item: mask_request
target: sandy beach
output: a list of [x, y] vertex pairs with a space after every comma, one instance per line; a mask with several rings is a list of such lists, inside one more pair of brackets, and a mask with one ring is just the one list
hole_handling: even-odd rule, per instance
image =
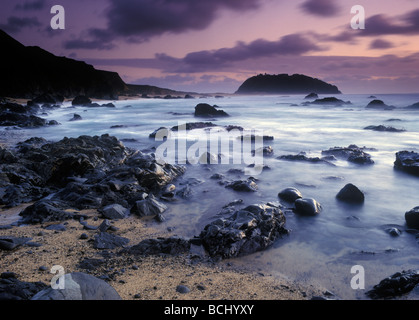
[[[109, 283], [124, 300], [184, 300], [294, 300], [306, 300], [316, 296], [322, 296], [326, 290], [310, 286], [305, 286], [291, 279], [236, 268], [233, 261], [208, 262], [199, 257], [200, 252], [174, 256], [165, 255], [149, 256], [118, 255], [120, 248], [106, 251], [94, 249], [91, 240], [98, 231], [94, 230], [85, 230], [78, 221], [70, 220], [59, 224], [65, 225], [65, 231], [46, 230], [45, 228], [54, 223], [16, 227], [1, 231], [2, 235], [18, 237], [29, 237], [40, 247], [24, 245], [12, 251], [0, 251], [1, 272], [15, 272], [21, 281], [34, 282], [40, 281], [49, 285], [53, 276], [49, 271], [53, 265], [63, 266], [65, 273], [76, 272], [87, 272], [98, 277], [106, 275]], [[134, 217], [128, 218], [111, 222], [118, 229], [113, 233], [130, 239], [129, 245], [135, 245], [143, 239], [173, 236], [174, 232], [162, 232], [153, 227], [153, 220]], [[88, 224], [97, 227], [103, 220], [95, 210], [86, 210], [81, 212], [89, 217]], [[104, 262], [89, 270], [81, 268], [79, 263], [86, 259], [97, 259]], [[189, 293], [183, 294], [176, 292], [177, 285], [183, 285], [191, 289]], [[87, 239], [80, 239], [81, 234], [87, 234]], [[4, 220], [6, 215], [4, 210], [1, 215]]]

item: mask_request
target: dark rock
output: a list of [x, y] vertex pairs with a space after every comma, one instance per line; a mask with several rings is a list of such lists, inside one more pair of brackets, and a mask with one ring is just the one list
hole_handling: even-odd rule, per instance
[[33, 238], [23, 237], [22, 237], [2, 236], [0, 236], [0, 249], [3, 250], [11, 251], [24, 244], [31, 240]]
[[394, 237], [398, 237], [399, 236], [402, 234], [402, 231], [399, 229], [395, 227], [390, 227], [392, 228], [387, 228], [385, 231], [389, 234]]
[[355, 145], [351, 145], [347, 147], [337, 147], [331, 148], [327, 150], [322, 151], [322, 155], [326, 155], [327, 156], [332, 155], [338, 158], [342, 159], [358, 164], [374, 164], [374, 162], [371, 158], [371, 155], [363, 151], [367, 148], [360, 148]]
[[265, 249], [271, 245], [281, 236], [289, 232], [284, 228], [285, 222], [285, 217], [280, 208], [271, 204], [263, 205], [251, 205], [243, 209], [237, 211], [227, 218], [220, 218], [205, 226], [200, 235], [204, 247], [212, 257], [228, 258], [246, 255]]
[[137, 201], [131, 210], [131, 213], [133, 213], [141, 217], [146, 216], [155, 216], [164, 212], [167, 208], [167, 206], [157, 201], [153, 196], [149, 196], [149, 197], [143, 200], [141, 200]]
[[23, 218], [21, 223], [30, 224], [44, 223], [47, 222], [60, 221], [72, 219], [74, 215], [64, 210], [68, 207], [65, 204], [59, 201], [47, 200], [41, 200], [36, 202], [32, 205], [23, 210], [20, 214]]
[[118, 204], [112, 204], [110, 205], [109, 205], [100, 210], [103, 215], [104, 216], [109, 219], [122, 219], [126, 217], [128, 213], [128, 209]]
[[47, 230], [62, 231], [66, 231], [66, 227], [62, 224], [54, 224], [50, 225], [44, 228]]
[[262, 155], [265, 157], [270, 157], [274, 155], [274, 151], [272, 147], [273, 146], [265, 146], [251, 151], [252, 155], [255, 156], [255, 154]]
[[184, 98], [187, 99], [194, 99], [194, 97], [188, 94], [186, 94]]
[[401, 170], [414, 175], [419, 176], [419, 153], [406, 151], [401, 151], [396, 153], [396, 159], [394, 163], [394, 167]]
[[[189, 131], [190, 130], [208, 128], [215, 127], [218, 125], [211, 123], [213, 122], [188, 122], [188, 123], [181, 125], [184, 129]], [[180, 126], [173, 126], [171, 129], [171, 130], [176, 132], [178, 131]]]
[[42, 282], [25, 282], [18, 280], [16, 275], [11, 273], [2, 273], [0, 279], [0, 300], [29, 300], [38, 292], [48, 287], [47, 285]]
[[347, 184], [342, 188], [336, 196], [336, 198], [342, 201], [350, 203], [363, 203], [365, 199], [364, 193], [360, 190], [355, 185], [351, 184]]
[[289, 188], [284, 189], [278, 193], [278, 197], [285, 201], [293, 203], [294, 201], [303, 197], [301, 193], [298, 189], [291, 187]]
[[72, 101], [72, 105], [88, 105], [92, 103], [91, 99], [86, 96], [83, 96], [82, 95], [75, 97]]
[[324, 105], [328, 105], [339, 106], [351, 104], [349, 101], [345, 101], [338, 99], [334, 97], [325, 97], [327, 98], [317, 99], [309, 104]]
[[194, 114], [195, 116], [204, 117], [225, 117], [229, 115], [225, 112], [226, 111], [216, 109], [216, 106], [212, 106], [208, 104], [203, 103], [199, 103], [195, 108], [195, 112]]
[[335, 166], [334, 165], [334, 164], [329, 162], [329, 161], [322, 158], [316, 157], [307, 157], [305, 153], [306, 152], [303, 152], [296, 155], [283, 155], [276, 158], [276, 159], [280, 160], [293, 161], [298, 161], [314, 163], [323, 163], [327, 164]]
[[85, 240], [89, 238], [87, 234], [86, 233], [82, 233], [80, 236], [80, 239]]
[[94, 245], [93, 245], [95, 249], [113, 249], [124, 246], [124, 245], [128, 244], [129, 240], [129, 239], [115, 235], [107, 233], [108, 232], [101, 232], [97, 235], [95, 235], [94, 240]]
[[320, 94], [339, 94], [341, 93], [336, 86], [334, 86], [318, 79], [299, 74], [290, 75], [286, 74], [271, 75], [267, 74], [260, 74], [246, 80], [239, 88], [236, 93], [241, 94], [305, 94], [308, 92], [316, 92]]
[[321, 206], [315, 199], [309, 198], [305, 198], [301, 199], [298, 199], [294, 202], [295, 206], [295, 212], [302, 215], [307, 216], [313, 216], [317, 215], [322, 211], [322, 207]]
[[101, 232], [105, 232], [109, 229], [111, 228], [111, 224], [109, 220], [108, 219], [104, 219], [104, 221], [99, 225], [98, 230]]
[[389, 277], [384, 279], [378, 284], [374, 286], [372, 290], [370, 290], [365, 294], [372, 299], [381, 299], [397, 297], [407, 293], [414, 289], [419, 283], [419, 270], [409, 270], [407, 271], [398, 272]]
[[82, 118], [79, 114], [75, 114], [74, 113], [73, 118], [72, 118], [68, 121], [78, 121], [82, 120]]
[[376, 100], [373, 100], [365, 107], [370, 109], [387, 110], [391, 110], [395, 108], [394, 106], [389, 106], [385, 104], [382, 100], [374, 99]]
[[419, 206], [416, 207], [410, 210], [405, 213], [405, 217], [406, 223], [410, 228], [419, 229]]
[[184, 253], [189, 252], [191, 244], [189, 240], [183, 238], [177, 237], [172, 237], [168, 238], [148, 239], [142, 241], [138, 244], [128, 248], [121, 251], [129, 254], [140, 255], [156, 255], [161, 254], [176, 255]]
[[81, 269], [93, 271], [97, 269], [106, 264], [106, 260], [104, 259], [88, 258], [84, 258], [78, 265], [77, 267]]
[[415, 103], [407, 107], [407, 109], [419, 109], [419, 102]]
[[399, 129], [389, 126], [380, 125], [376, 126], [372, 125], [364, 128], [366, 130], [370, 130], [382, 132], [402, 132], [407, 131], [404, 129]]
[[121, 300], [121, 298], [117, 292], [106, 282], [91, 275], [74, 271], [73, 273], [65, 274], [63, 279], [59, 281], [64, 281], [65, 287], [64, 289], [54, 289], [49, 287], [37, 293], [31, 300]]
[[230, 188], [236, 191], [245, 192], [256, 192], [258, 189], [258, 187], [254, 180], [249, 178], [250, 179], [244, 180], [239, 180], [231, 182], [226, 185], [226, 188]]
[[179, 285], [178, 287], [177, 285], [176, 292], [183, 294], [189, 293], [190, 292], [190, 288], [187, 288], [189, 287], [183, 285]]
[[46, 119], [41, 118], [32, 114], [28, 115], [28, 114], [13, 113], [8, 111], [0, 111], [0, 126], [14, 126], [22, 128], [35, 128], [42, 127], [47, 125]]
[[307, 97], [306, 95], [304, 99], [317, 99], [319, 98], [318, 94], [314, 93], [311, 93], [307, 95]]

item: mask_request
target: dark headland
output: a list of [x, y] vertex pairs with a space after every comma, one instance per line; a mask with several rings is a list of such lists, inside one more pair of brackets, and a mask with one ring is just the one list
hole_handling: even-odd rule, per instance
[[319, 94], [342, 94], [337, 87], [321, 80], [304, 75], [298, 74], [289, 75], [285, 74], [272, 75], [268, 74], [261, 74], [248, 78], [239, 88], [235, 94], [308, 94], [312, 92], [315, 92]]
[[83, 95], [98, 99], [118, 99], [118, 96], [143, 95], [183, 96], [188, 93], [153, 86], [128, 84], [123, 81], [118, 73], [96, 69], [87, 63], [64, 57], [57, 56], [37, 46], [25, 46], [0, 29], [0, 45], [2, 49], [2, 58], [0, 62], [0, 70], [2, 70], [2, 77], [0, 77], [0, 96], [4, 97], [32, 99], [43, 94], [50, 93], [68, 98]]

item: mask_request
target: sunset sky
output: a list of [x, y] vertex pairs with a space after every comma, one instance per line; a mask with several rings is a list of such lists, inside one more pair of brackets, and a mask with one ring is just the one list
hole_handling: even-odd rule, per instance
[[[147, 84], [184, 91], [233, 93], [246, 78], [261, 73], [299, 73], [319, 78], [338, 86], [343, 93], [419, 93], [419, 3], [415, 0], [361, 0], [356, 2], [348, 0], [117, 0], [61, 0], [53, 2], [49, 0], [16, 0], [1, 2], [0, 28], [25, 45], [36, 45], [55, 54], [85, 61], [100, 69], [117, 71], [126, 83]], [[50, 27], [51, 7], [58, 4], [65, 8], [65, 30], [54, 30]], [[365, 8], [366, 20], [364, 30], [353, 30], [350, 25], [352, 17], [351, 8], [355, 5], [361, 5]]]

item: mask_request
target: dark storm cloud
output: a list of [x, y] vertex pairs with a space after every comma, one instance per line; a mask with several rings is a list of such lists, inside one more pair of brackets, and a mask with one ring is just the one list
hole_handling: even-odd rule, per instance
[[73, 40], [64, 44], [66, 48], [70, 46], [74, 49], [80, 48], [89, 49], [95, 49], [93, 44], [97, 42], [107, 42], [101, 46], [108, 49], [112, 42], [116, 40], [122, 39], [128, 42], [133, 42], [140, 43], [148, 40], [153, 37], [168, 33], [178, 34], [183, 32], [206, 29], [217, 17], [219, 12], [223, 10], [242, 12], [257, 9], [263, 0], [162, 0], [110, 0], [110, 5], [107, 9], [105, 15], [107, 20], [107, 24], [106, 28], [100, 29], [93, 29], [89, 31], [88, 39], [84, 36], [77, 40]]
[[14, 34], [23, 31], [21, 30], [25, 28], [38, 27], [42, 25], [36, 17], [25, 17], [21, 18], [21, 17], [12, 16], [7, 19], [7, 23], [5, 24], [0, 24], [0, 29], [4, 30], [6, 32]]
[[100, 29], [94, 28], [87, 30], [81, 38], [71, 39], [64, 42], [64, 48], [71, 50], [77, 49], [108, 50], [115, 48], [115, 46], [112, 42], [112, 37], [109, 33], [104, 30]]
[[175, 0], [111, 0], [111, 5], [108, 11], [108, 29], [113, 31], [116, 35], [125, 36], [133, 36], [142, 38], [146, 38], [162, 34], [166, 32], [175, 33], [179, 33], [191, 30], [202, 30], [209, 26], [215, 19], [219, 11], [225, 9], [240, 12], [256, 9], [260, 5], [261, 0]]
[[35, 11], [44, 9], [46, 6], [46, 1], [44, 0], [37, 0], [33, 1], [29, 1], [22, 4], [18, 4], [15, 6], [15, 10], [31, 11]]
[[340, 9], [337, 4], [337, 0], [307, 0], [301, 5], [301, 9], [305, 12], [309, 14], [318, 16], [323, 17], [329, 17], [337, 15], [340, 11]]

